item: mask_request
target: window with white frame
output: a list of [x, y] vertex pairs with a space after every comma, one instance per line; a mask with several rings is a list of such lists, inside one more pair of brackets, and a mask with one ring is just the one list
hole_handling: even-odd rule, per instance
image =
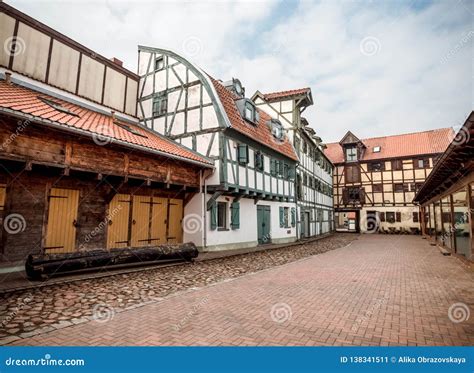
[[227, 203], [225, 202], [218, 202], [217, 205], [217, 228], [220, 229], [227, 229]]

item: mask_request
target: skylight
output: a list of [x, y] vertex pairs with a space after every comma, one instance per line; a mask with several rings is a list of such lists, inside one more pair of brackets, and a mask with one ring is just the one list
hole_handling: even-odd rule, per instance
[[381, 147], [380, 146], [377, 146], [373, 147], [373, 152], [376, 153], [380, 152], [381, 151]]
[[142, 137], [147, 138], [149, 137], [137, 131], [133, 128], [126, 124], [117, 122], [114, 122], [114, 124], [124, 129], [133, 134]]
[[79, 115], [71, 111], [63, 106], [62, 105], [61, 103], [54, 101], [48, 98], [42, 97], [38, 97], [40, 100], [54, 109], [63, 113], [74, 116], [79, 117]]

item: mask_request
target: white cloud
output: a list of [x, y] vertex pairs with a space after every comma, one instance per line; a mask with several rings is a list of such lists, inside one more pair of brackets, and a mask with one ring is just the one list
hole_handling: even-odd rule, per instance
[[[472, 15], [464, 0], [456, 2], [441, 1], [430, 4], [407, 2], [334, 1], [289, 3], [263, 1], [225, 2], [208, 1], [196, 2], [53, 2], [49, 1], [33, 2], [11, 1], [14, 6], [104, 55], [123, 59], [127, 67], [135, 70], [137, 45], [168, 47], [191, 56], [205, 71], [225, 80], [233, 76], [242, 79], [249, 96], [257, 89], [263, 92], [311, 86], [316, 104], [304, 112], [311, 124], [325, 141], [338, 141], [349, 128], [361, 138], [458, 125], [473, 107], [473, 76], [472, 65], [474, 38]], [[360, 43], [366, 37], [376, 37], [380, 47], [372, 57], [361, 53]]]

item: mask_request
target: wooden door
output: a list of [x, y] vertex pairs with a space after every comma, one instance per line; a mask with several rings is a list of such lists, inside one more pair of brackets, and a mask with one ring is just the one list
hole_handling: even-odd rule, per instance
[[168, 208], [168, 235], [167, 239], [168, 243], [182, 243], [183, 232], [182, 228], [183, 208], [183, 201], [179, 199], [169, 199]]
[[133, 209], [132, 216], [131, 239], [131, 247], [139, 247], [148, 245], [149, 240], [150, 224], [150, 208], [151, 204], [149, 196], [133, 196]]
[[167, 243], [167, 223], [168, 201], [166, 198], [153, 197], [152, 201], [151, 210], [150, 243], [152, 245], [158, 245], [162, 244]]
[[122, 194], [116, 194], [109, 204], [108, 213], [107, 249], [118, 248], [123, 248], [129, 246], [128, 234], [129, 236], [129, 229], [130, 207], [131, 199], [130, 195]]
[[49, 197], [49, 208], [45, 246], [44, 250], [48, 253], [58, 253], [71, 252], [75, 251], [76, 228], [79, 196], [79, 190], [52, 188]]
[[259, 205], [257, 208], [257, 226], [258, 244], [262, 244], [270, 242], [270, 207], [268, 206]]

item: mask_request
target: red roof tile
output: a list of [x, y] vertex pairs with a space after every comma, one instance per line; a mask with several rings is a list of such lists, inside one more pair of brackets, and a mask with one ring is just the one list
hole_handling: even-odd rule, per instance
[[[167, 154], [172, 157], [179, 157], [187, 160], [212, 165], [211, 161], [153, 132], [147, 130], [138, 125], [116, 119], [115, 123], [110, 115], [102, 114], [75, 104], [14, 84], [8, 84], [4, 81], [0, 81], [0, 109], [9, 109], [24, 114], [28, 114], [38, 119], [51, 121], [59, 127], [65, 128], [70, 127], [90, 132], [92, 134], [107, 136], [122, 142], [147, 148], [151, 150]], [[76, 115], [68, 114], [57, 110], [41, 100], [40, 97], [52, 100]], [[127, 125], [142, 136], [134, 134], [116, 124]]]
[[292, 97], [298, 95], [305, 94], [311, 91], [310, 88], [302, 88], [300, 89], [289, 90], [285, 91], [275, 92], [263, 94], [265, 100], [270, 100], [286, 98]]
[[258, 109], [260, 118], [258, 125], [253, 125], [242, 118], [235, 102], [239, 98], [227, 89], [218, 81], [212, 78], [210, 79], [212, 81], [233, 129], [274, 150], [292, 159], [297, 161], [298, 159], [293, 147], [286, 136], [282, 142], [278, 140], [272, 135], [270, 127], [266, 124], [271, 118], [270, 116], [261, 110]]
[[[364, 161], [370, 160], [390, 158], [404, 157], [429, 154], [443, 153], [453, 139], [454, 133], [451, 128], [438, 129], [420, 132], [405, 134], [371, 138], [361, 140], [366, 147], [363, 158]], [[339, 143], [330, 143], [325, 150], [325, 153], [333, 163], [344, 163], [344, 158], [343, 149]], [[381, 152], [374, 153], [373, 148], [380, 145]]]

